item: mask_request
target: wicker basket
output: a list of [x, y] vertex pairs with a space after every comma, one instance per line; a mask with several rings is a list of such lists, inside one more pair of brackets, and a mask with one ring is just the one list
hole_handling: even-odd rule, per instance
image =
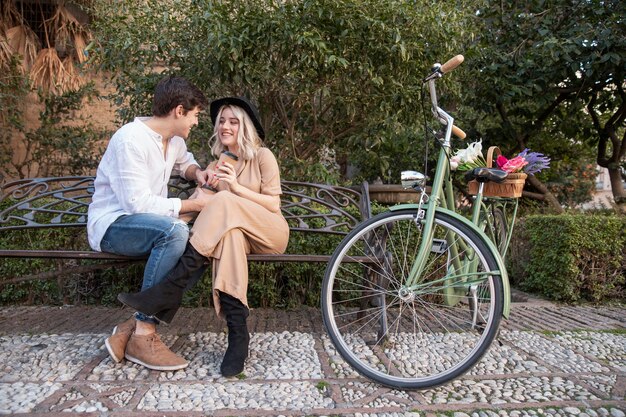
[[[502, 183], [486, 182], [483, 191], [483, 197], [510, 197], [517, 198], [521, 197], [527, 174], [523, 173], [509, 173], [507, 177]], [[497, 155], [501, 155], [500, 148], [493, 146], [488, 149], [486, 163], [488, 168], [493, 167], [493, 163]], [[469, 190], [469, 194], [474, 195], [478, 194], [479, 184], [476, 180], [468, 181]]]

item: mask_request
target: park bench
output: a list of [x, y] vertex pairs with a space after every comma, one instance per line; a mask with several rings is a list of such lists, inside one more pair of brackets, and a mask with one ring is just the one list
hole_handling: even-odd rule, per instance
[[[94, 191], [94, 176], [69, 176], [65, 177], [31, 178], [4, 183], [0, 187], [0, 238], [6, 233], [14, 233], [27, 230], [81, 228], [85, 243], [82, 248], [68, 248], [40, 249], [29, 247], [7, 249], [0, 246], [0, 258], [43, 258], [99, 261], [83, 265], [79, 261], [70, 267], [65, 266], [59, 269], [20, 277], [4, 277], [3, 284], [39, 279], [48, 279], [72, 273], [82, 273], [110, 267], [119, 267], [138, 262], [143, 262], [145, 258], [137, 258], [90, 250], [86, 244], [87, 209]], [[370, 203], [367, 183], [363, 183], [359, 189], [304, 182], [282, 181], [281, 209], [290, 227], [291, 233], [346, 235], [361, 221], [371, 217]], [[248, 260], [255, 262], [310, 262], [321, 263], [329, 261], [331, 254], [314, 254], [290, 253], [288, 246], [286, 254], [250, 254]], [[170, 195], [185, 199], [194, 192], [195, 184], [174, 175], [169, 182]]]

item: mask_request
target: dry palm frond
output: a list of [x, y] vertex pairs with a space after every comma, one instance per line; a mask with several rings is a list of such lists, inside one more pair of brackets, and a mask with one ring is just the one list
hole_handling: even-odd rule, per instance
[[0, 27], [4, 26], [5, 29], [13, 26], [17, 24], [21, 24], [23, 20], [21, 15], [15, 6], [14, 1], [2, 1], [0, 4]]
[[73, 90], [72, 91], [78, 90], [84, 83], [84, 81], [76, 67], [75, 60], [71, 57], [66, 57], [62, 62], [63, 66], [65, 70], [64, 75], [65, 79], [58, 83], [64, 87], [63, 91]]
[[76, 34], [74, 37], [74, 47], [78, 61], [81, 63], [87, 62], [88, 58], [86, 51], [87, 46], [87, 39], [81, 34]]
[[31, 70], [31, 80], [34, 87], [38, 87], [47, 92], [58, 93], [64, 91], [60, 83], [67, 78], [65, 74], [66, 70], [55, 49], [53, 48], [45, 48], [40, 50], [34, 63]]
[[8, 29], [22, 23], [22, 18], [20, 14], [17, 10], [13, 1], [2, 1], [0, 4], [0, 68], [6, 68], [8, 65], [14, 53], [8, 39]]
[[33, 85], [53, 94], [61, 94], [68, 91], [73, 91], [78, 89], [85, 83], [76, 67], [74, 59], [71, 56], [61, 60], [55, 48], [46, 48], [41, 50], [33, 67], [31, 73], [31, 78]]
[[7, 43], [11, 50], [12, 54], [17, 54], [22, 57], [22, 66], [24, 71], [26, 73], [36, 59], [39, 46], [38, 38], [32, 30], [27, 25], [17, 25], [7, 30], [6, 35]]
[[[67, 51], [67, 55], [72, 55], [72, 51], [80, 63], [86, 60], [83, 51], [90, 36], [83, 26], [76, 18], [63, 4], [59, 4], [53, 16], [45, 21], [46, 29], [53, 37], [55, 41], [55, 47], [59, 50]], [[74, 51], [68, 50], [73, 48]]]
[[50, 33], [58, 35], [58, 33], [71, 35], [85, 31], [81, 24], [67, 8], [63, 4], [59, 4], [53, 16], [52, 16], [44, 22], [47, 26]]
[[2, 33], [0, 33], [0, 69], [4, 69], [8, 68], [10, 62], [13, 55], [13, 51], [9, 45], [5, 35]]

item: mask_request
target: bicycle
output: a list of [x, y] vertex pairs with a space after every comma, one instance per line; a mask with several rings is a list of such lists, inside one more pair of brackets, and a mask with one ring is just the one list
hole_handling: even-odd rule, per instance
[[[416, 171], [402, 172], [402, 183], [405, 188], [413, 188], [419, 191], [418, 203], [397, 205], [363, 222], [341, 241], [327, 266], [322, 289], [322, 313], [325, 327], [332, 342], [339, 353], [357, 372], [383, 385], [405, 389], [429, 388], [449, 382], [471, 369], [486, 352], [497, 334], [501, 317], [508, 317], [510, 296], [507, 271], [503, 262], [517, 208], [517, 199], [483, 199], [484, 185], [490, 181], [502, 181], [506, 176], [506, 172], [495, 169], [479, 168], [469, 175], [480, 183], [474, 202], [471, 222], [456, 211], [449, 161], [452, 134], [464, 139], [465, 133], [453, 124], [455, 119], [437, 105], [436, 80], [462, 63], [463, 57], [459, 55], [442, 65], [436, 64], [423, 82], [428, 85], [433, 114], [445, 127], [445, 134], [436, 140], [441, 145], [430, 194], [426, 192], [426, 176]], [[514, 211], [510, 215], [507, 205], [514, 201]]]

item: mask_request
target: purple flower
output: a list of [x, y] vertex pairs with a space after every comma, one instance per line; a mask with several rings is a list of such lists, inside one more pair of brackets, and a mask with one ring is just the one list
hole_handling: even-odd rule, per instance
[[523, 168], [523, 172], [532, 175], [540, 171], [549, 167], [550, 162], [550, 158], [543, 155], [543, 154], [536, 152], [531, 152], [527, 147], [518, 155], [525, 159], [529, 163]]

